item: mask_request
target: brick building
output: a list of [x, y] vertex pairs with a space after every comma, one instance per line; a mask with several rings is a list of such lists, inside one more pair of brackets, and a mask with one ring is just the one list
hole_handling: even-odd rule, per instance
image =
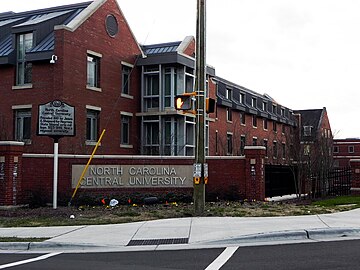
[[[1, 14], [0, 61], [0, 74], [3, 79], [0, 83], [0, 90], [3, 97], [0, 101], [0, 123], [1, 127], [0, 140], [24, 141], [26, 152], [39, 153], [52, 153], [52, 142], [50, 138], [36, 136], [38, 116], [38, 106], [53, 100], [60, 100], [75, 107], [76, 136], [61, 139], [60, 152], [72, 154], [89, 153], [103, 129], [107, 130], [98, 153], [134, 155], [138, 154], [175, 156], [194, 156], [195, 142], [195, 119], [194, 115], [176, 111], [174, 107], [174, 98], [178, 94], [194, 90], [195, 42], [194, 37], [187, 37], [180, 42], [140, 46], [134, 37], [122, 13], [115, 0], [95, 0], [97, 1], [26, 12]], [[295, 127], [296, 123], [291, 110], [277, 103], [269, 95], [262, 95], [216, 76], [214, 67], [208, 66], [207, 71], [208, 96], [217, 99], [217, 108], [215, 113], [207, 116], [207, 155], [242, 155], [245, 144], [265, 146], [269, 162], [282, 163], [287, 161], [289, 145], [287, 141], [288, 133]]]
[[[193, 156], [195, 152], [195, 116], [190, 113], [175, 110], [174, 101], [177, 94], [194, 92], [195, 76], [195, 40], [190, 36], [181, 41], [141, 46], [136, 40], [116, 0], [94, 0], [96, 1], [18, 13], [7, 12], [0, 15], [0, 141], [17, 141], [25, 143], [23, 148], [17, 145], [15, 153], [23, 151], [25, 160], [40, 158], [33, 163], [51, 164], [46, 155], [53, 153], [53, 140], [46, 136], [37, 136], [39, 106], [55, 100], [59, 100], [74, 107], [76, 132], [75, 136], [61, 138], [59, 145], [59, 152], [67, 162], [60, 165], [63, 174], [61, 188], [66, 195], [71, 191], [72, 185], [69, 175], [73, 165], [91, 152], [104, 128], [106, 133], [96, 154], [100, 155], [114, 155], [125, 164], [139, 161], [126, 161], [125, 157], [132, 157], [136, 160], [146, 160], [145, 156], [167, 156], [169, 161], [177, 156]], [[296, 146], [302, 145], [297, 135], [309, 129], [330, 136], [331, 130], [325, 109], [316, 112], [316, 123], [305, 124], [313, 118], [309, 111], [294, 111], [278, 103], [269, 95], [256, 92], [217, 76], [214, 67], [207, 65], [207, 96], [216, 99], [216, 111], [206, 116], [206, 152], [208, 156], [234, 156], [234, 164], [244, 158], [246, 145], [257, 164], [244, 164], [237, 166], [250, 174], [264, 169], [263, 163], [271, 165], [288, 165], [293, 163]], [[258, 199], [264, 198], [264, 172], [258, 176], [260, 189], [253, 190], [251, 186], [236, 182], [239, 175], [233, 167], [231, 178], [222, 180], [219, 172], [212, 172], [220, 178], [217, 186], [210, 186], [210, 190], [220, 190], [223, 181], [243, 187], [236, 191], [244, 196], [246, 190]], [[50, 190], [51, 182], [46, 171], [33, 173], [31, 163], [25, 163], [22, 171], [28, 176], [21, 188], [37, 186], [39, 190], [45, 186]], [[264, 161], [253, 153], [264, 155]], [[175, 160], [174, 164], [180, 164], [180, 160]]]
[[334, 159], [334, 166], [337, 167], [346, 167], [350, 166], [350, 161], [351, 159], [355, 159], [359, 160], [360, 158], [360, 139], [358, 138], [348, 138], [346, 139], [334, 139], [333, 153]]

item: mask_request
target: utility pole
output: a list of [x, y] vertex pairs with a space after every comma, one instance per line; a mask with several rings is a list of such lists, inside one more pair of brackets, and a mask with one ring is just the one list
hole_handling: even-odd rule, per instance
[[200, 216], [204, 213], [205, 205], [205, 179], [204, 175], [205, 153], [205, 120], [206, 112], [205, 108], [206, 88], [206, 16], [206, 0], [197, 0], [197, 15], [196, 38], [196, 79], [195, 83], [196, 101], [196, 137], [195, 160], [195, 165], [201, 168], [201, 174], [200, 181], [194, 181], [194, 195], [193, 195], [195, 211], [195, 216]]

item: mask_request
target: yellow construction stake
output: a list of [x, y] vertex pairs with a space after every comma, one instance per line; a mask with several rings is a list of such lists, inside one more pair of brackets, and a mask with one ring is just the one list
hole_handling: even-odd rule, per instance
[[72, 199], [75, 197], [77, 191], [80, 186], [84, 176], [95, 154], [99, 145], [100, 145], [102, 138], [106, 130], [104, 128], [103, 130], [98, 141], [95, 146], [93, 151], [79, 179], [76, 187], [70, 200], [69, 205], [70, 207]]

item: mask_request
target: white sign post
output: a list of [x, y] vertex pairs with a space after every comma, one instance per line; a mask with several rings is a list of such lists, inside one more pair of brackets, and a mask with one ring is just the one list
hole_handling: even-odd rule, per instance
[[59, 139], [65, 136], [75, 136], [75, 108], [59, 100], [55, 100], [39, 106], [39, 113], [37, 133], [40, 136], [48, 136], [54, 138], [54, 160], [53, 183], [53, 208], [57, 210], [57, 199], [58, 177], [58, 145]]

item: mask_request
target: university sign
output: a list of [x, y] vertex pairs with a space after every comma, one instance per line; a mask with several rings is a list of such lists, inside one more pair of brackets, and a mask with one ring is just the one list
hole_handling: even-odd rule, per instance
[[[81, 181], [81, 188], [189, 188], [193, 187], [192, 175], [193, 175], [193, 165], [111, 165], [90, 165], [86, 173]], [[85, 165], [72, 165], [72, 188], [76, 187]]]

